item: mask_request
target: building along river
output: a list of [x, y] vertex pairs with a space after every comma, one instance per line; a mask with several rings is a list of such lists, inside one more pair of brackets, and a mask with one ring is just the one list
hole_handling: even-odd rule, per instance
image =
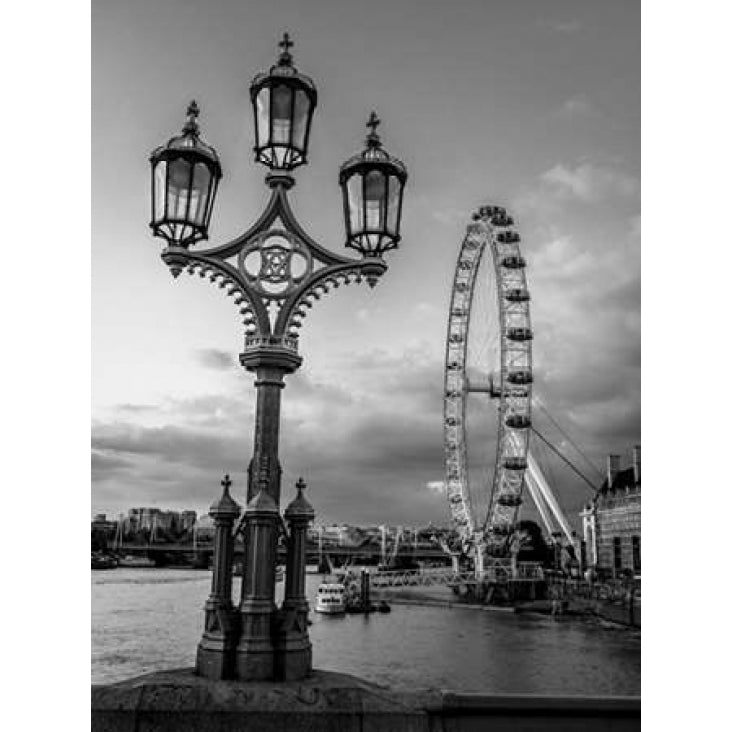
[[[640, 695], [640, 632], [591, 620], [515, 614], [509, 610], [407, 605], [394, 604], [390, 614], [323, 616], [312, 611], [320, 575], [308, 575], [307, 584], [311, 607], [313, 657], [314, 667], [353, 674], [379, 684], [404, 688], [435, 688], [466, 692], [583, 695]], [[110, 683], [149, 672], [170, 668], [192, 667], [202, 630], [204, 603], [210, 590], [211, 572], [191, 569], [118, 569], [92, 572], [92, 684]], [[277, 590], [281, 595], [284, 583], [278, 583]], [[235, 582], [235, 598], [239, 588]]]

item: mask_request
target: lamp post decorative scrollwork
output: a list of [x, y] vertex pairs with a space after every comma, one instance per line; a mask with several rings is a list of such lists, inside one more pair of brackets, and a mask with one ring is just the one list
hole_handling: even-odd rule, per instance
[[[281, 627], [274, 601], [275, 547], [283, 523], [280, 513], [281, 468], [278, 454], [281, 392], [285, 376], [297, 370], [303, 361], [298, 352], [298, 332], [309, 309], [324, 294], [341, 285], [365, 280], [372, 288], [387, 268], [381, 255], [399, 244], [403, 190], [408, 176], [404, 164], [386, 152], [375, 129], [381, 121], [372, 112], [365, 150], [347, 161], [339, 173], [345, 215], [346, 245], [362, 254], [360, 259], [347, 258], [323, 247], [305, 232], [290, 207], [287, 194], [296, 182], [291, 171], [307, 162], [311, 122], [318, 98], [314, 83], [294, 67], [289, 34], [284, 35], [277, 64], [254, 78], [249, 90], [254, 114], [255, 160], [269, 169], [264, 181], [272, 191], [266, 208], [250, 228], [227, 243], [207, 249], [194, 249], [196, 243], [206, 240], [215, 198], [222, 172], [217, 152], [200, 137], [198, 104], [191, 102], [183, 132], [152, 153], [152, 233], [168, 243], [161, 256], [175, 278], [184, 270], [211, 280], [233, 297], [241, 315], [245, 337], [239, 363], [254, 375], [257, 394], [253, 455], [248, 467], [247, 497], [243, 520], [246, 537], [245, 577], [237, 622], [229, 624], [238, 632], [237, 656], [218, 663], [199, 663], [199, 673], [221, 674], [221, 668], [240, 679], [298, 678], [310, 671], [306, 628], [303, 642], [294, 642], [291, 634], [278, 652], [276, 627]], [[301, 531], [302, 518], [294, 521]], [[305, 560], [300, 546], [297, 557]]]

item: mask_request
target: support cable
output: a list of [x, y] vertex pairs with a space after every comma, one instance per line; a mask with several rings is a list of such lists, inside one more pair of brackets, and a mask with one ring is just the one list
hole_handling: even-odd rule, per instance
[[568, 541], [572, 542], [572, 530], [557, 501], [538, 464], [531, 453], [529, 453], [529, 481], [534, 480], [537, 484], [537, 488], [554, 516], [561, 529], [565, 534]]
[[597, 493], [598, 488], [567, 458], [555, 447], [532, 425], [531, 430], [535, 434], [557, 455], [578, 475], [589, 485], [593, 492], [593, 494]]
[[526, 486], [527, 487], [548, 534], [550, 535], [554, 532], [554, 528], [549, 517], [549, 513], [548, 508], [538, 488], [537, 482], [533, 478], [529, 470], [527, 472]]
[[551, 422], [568, 442], [572, 445], [577, 452], [594, 471], [600, 476], [602, 476], [602, 472], [584, 453], [572, 439], [562, 428], [552, 416], [541, 400], [534, 394], [533, 400], [536, 404], [544, 413]]

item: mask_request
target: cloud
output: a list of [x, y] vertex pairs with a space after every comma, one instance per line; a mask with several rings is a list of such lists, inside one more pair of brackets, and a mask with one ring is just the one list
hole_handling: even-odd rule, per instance
[[425, 485], [428, 491], [436, 494], [441, 496], [446, 495], [446, 484], [444, 480], [434, 480], [432, 481], [428, 481]]
[[177, 425], [168, 425], [161, 427], [143, 427], [128, 423], [117, 423], [97, 426], [92, 432], [92, 449], [127, 460], [131, 458], [150, 456], [168, 462], [212, 467], [224, 465], [233, 453], [231, 439], [211, 430]]
[[133, 465], [133, 464], [128, 458], [120, 456], [113, 451], [111, 454], [105, 451], [92, 449], [91, 460], [92, 480], [104, 480], [116, 474], [120, 474]]
[[441, 224], [452, 225], [464, 222], [466, 218], [466, 210], [452, 207], [430, 210], [431, 217]]
[[[319, 520], [382, 521], [387, 517], [403, 524], [448, 520], [444, 498], [423, 489], [424, 484], [442, 477], [441, 391], [442, 377], [440, 361], [424, 362], [424, 353], [417, 347], [402, 353], [344, 353], [333, 374], [314, 379], [306, 369], [288, 378], [283, 396], [280, 452], [283, 469], [283, 504], [300, 474], [308, 481]], [[151, 504], [200, 510], [216, 498], [220, 476], [227, 470], [234, 479], [238, 500], [242, 500], [252, 441], [254, 392], [251, 386], [239, 400], [210, 394], [187, 400], [166, 400], [160, 407], [161, 426], [142, 425], [119, 414], [117, 419], [92, 424], [92, 448], [98, 460], [94, 476], [94, 504], [111, 514], [134, 506]]]
[[624, 172], [591, 162], [581, 162], [573, 168], [559, 164], [544, 173], [540, 177], [541, 182], [547, 185], [548, 190], [561, 198], [575, 198], [588, 203], [597, 202], [609, 197], [616, 196], [627, 197], [634, 196], [639, 190], [639, 183], [636, 178]]
[[548, 21], [544, 24], [556, 33], [571, 34], [579, 32], [583, 27], [581, 22], [576, 19], [571, 19], [569, 20], [562, 20]]
[[433, 317], [442, 315], [442, 314], [435, 305], [427, 302], [418, 302], [414, 307], [414, 313], [419, 317]]
[[137, 415], [153, 412], [158, 409], [158, 406], [150, 404], [132, 404], [128, 403], [119, 405], [115, 408], [119, 411], [125, 413], [131, 413]]
[[205, 367], [213, 370], [222, 371], [227, 371], [234, 370], [237, 366], [231, 354], [231, 353], [217, 349], [211, 348], [205, 349], [197, 349], [195, 353], [198, 362]]
[[594, 112], [594, 108], [590, 101], [582, 96], [576, 96], [568, 99], [560, 106], [558, 111], [560, 116], [570, 118], [588, 116]]

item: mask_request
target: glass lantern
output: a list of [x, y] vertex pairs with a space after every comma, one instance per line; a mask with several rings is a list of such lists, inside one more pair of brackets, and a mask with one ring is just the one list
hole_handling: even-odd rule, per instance
[[311, 79], [297, 71], [292, 64], [292, 57], [288, 49], [293, 45], [286, 32], [279, 45], [283, 48], [277, 63], [268, 72], [257, 75], [251, 83], [250, 94], [254, 112], [255, 130], [255, 159], [273, 169], [289, 171], [307, 162], [307, 154], [312, 116], [317, 102], [317, 92]]
[[371, 129], [366, 141], [366, 149], [343, 164], [340, 171], [339, 180], [343, 196], [346, 231], [346, 246], [360, 251], [363, 256], [380, 256], [383, 252], [397, 247], [400, 237], [400, 229], [403, 191], [407, 178], [407, 172], [404, 163], [389, 155], [383, 148], [375, 128], [381, 123], [373, 112], [367, 124]]
[[173, 138], [165, 145], [155, 149], [150, 158], [152, 169], [152, 220], [150, 225], [155, 236], [166, 239], [170, 246], [188, 247], [198, 241], [208, 239], [208, 229], [217, 188], [222, 172], [218, 157], [214, 149], [201, 140], [197, 120], [199, 109], [193, 101], [187, 109], [188, 118], [181, 135]]

